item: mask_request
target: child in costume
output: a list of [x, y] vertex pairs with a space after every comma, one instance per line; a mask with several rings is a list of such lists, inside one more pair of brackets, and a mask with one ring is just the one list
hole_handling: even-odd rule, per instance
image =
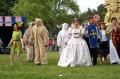
[[22, 65], [22, 61], [21, 56], [22, 49], [24, 46], [23, 47], [22, 36], [22, 32], [18, 29], [20, 29], [19, 26], [18, 22], [17, 24], [16, 22], [14, 25], [14, 30], [12, 36], [12, 38], [8, 46], [9, 47], [11, 48], [10, 57], [10, 62], [12, 66], [13, 64], [14, 58], [14, 54], [17, 54], [17, 57], [21, 65]]
[[100, 45], [101, 50], [100, 59], [102, 64], [106, 64], [107, 62], [108, 48], [109, 50], [108, 42], [108, 38], [106, 32], [105, 25], [106, 24], [102, 22], [101, 25], [101, 31], [100, 29], [101, 37], [101, 41], [100, 39], [101, 45], [100, 43], [101, 47]]

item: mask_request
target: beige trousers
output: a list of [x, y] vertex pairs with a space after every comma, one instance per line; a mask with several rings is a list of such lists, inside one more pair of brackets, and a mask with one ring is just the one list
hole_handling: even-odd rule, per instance
[[33, 61], [34, 59], [34, 50], [33, 46], [28, 46], [30, 47], [26, 46], [27, 52], [27, 60], [29, 61]]
[[47, 47], [43, 46], [42, 44], [41, 46], [35, 47], [35, 59], [34, 60], [35, 64], [48, 64], [47, 59], [48, 58], [47, 53]]

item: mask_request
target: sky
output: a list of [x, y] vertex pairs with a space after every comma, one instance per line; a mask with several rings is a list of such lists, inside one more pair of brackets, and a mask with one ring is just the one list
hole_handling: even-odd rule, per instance
[[77, 2], [80, 7], [81, 12], [87, 11], [88, 8], [95, 9], [97, 9], [97, 6], [101, 4], [104, 4], [105, 2], [105, 0], [77, 0]]

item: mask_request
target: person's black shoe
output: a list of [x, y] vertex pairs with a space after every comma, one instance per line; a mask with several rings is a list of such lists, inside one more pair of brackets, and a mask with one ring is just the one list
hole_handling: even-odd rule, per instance
[[115, 64], [118, 64], [118, 62], [115, 62]]
[[93, 65], [97, 65], [97, 63], [93, 63]]
[[118, 62], [113, 62], [115, 63], [111, 63], [114, 65], [118, 64]]

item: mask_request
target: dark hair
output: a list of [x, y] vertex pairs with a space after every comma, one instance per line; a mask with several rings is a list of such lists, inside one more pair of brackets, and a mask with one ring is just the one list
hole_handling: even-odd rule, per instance
[[77, 18], [74, 18], [73, 24], [74, 23], [77, 21], [79, 22], [81, 21]]
[[15, 24], [18, 28], [18, 24], [16, 23], [14, 23], [13, 26], [15, 26]]
[[87, 19], [89, 20], [94, 18], [95, 17], [91, 16]]
[[17, 22], [15, 24], [14, 22], [14, 27], [16, 25], [18, 30], [20, 30], [20, 29]]
[[114, 19], [115, 20], [117, 21], [117, 18], [116, 17], [112, 17], [111, 19], [111, 23]]
[[14, 22], [14, 26], [16, 24], [17, 25], [19, 24], [15, 23]]

